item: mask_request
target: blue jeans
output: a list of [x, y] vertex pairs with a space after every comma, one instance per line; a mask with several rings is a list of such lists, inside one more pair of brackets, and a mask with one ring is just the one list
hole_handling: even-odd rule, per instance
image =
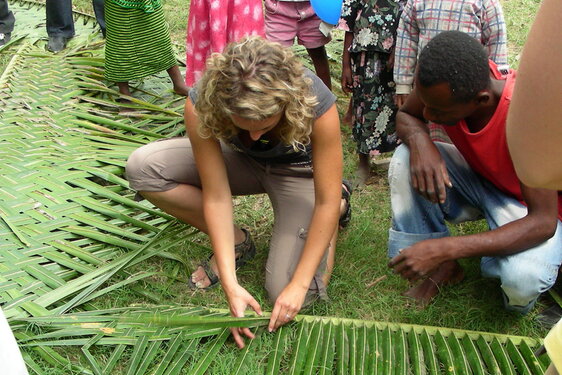
[[[389, 180], [391, 191], [391, 202], [393, 218], [392, 227], [389, 231], [388, 256], [393, 257], [401, 250], [423, 240], [450, 236], [445, 221], [457, 223], [485, 218], [491, 230], [518, 219], [527, 215], [527, 208], [517, 200], [503, 193], [488, 181], [475, 173], [454, 145], [435, 142], [445, 162], [453, 187], [447, 190], [447, 198], [444, 204], [435, 204], [428, 201], [411, 188], [409, 164], [409, 149], [403, 144], [394, 153], [389, 169]], [[555, 282], [562, 259], [562, 224], [559, 219], [555, 236], [533, 248], [507, 256], [485, 257], [481, 258], [481, 271], [484, 276], [500, 279], [506, 308], [525, 314], [533, 307], [539, 295], [549, 289]]]

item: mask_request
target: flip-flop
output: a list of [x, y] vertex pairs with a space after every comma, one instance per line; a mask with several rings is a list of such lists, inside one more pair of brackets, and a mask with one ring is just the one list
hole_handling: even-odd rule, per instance
[[[241, 228], [241, 229], [245, 234], [245, 239], [242, 243], [235, 245], [235, 256], [236, 254], [235, 265], [236, 269], [237, 269], [243, 266], [255, 256], [256, 250], [255, 245], [248, 230]], [[191, 276], [188, 280], [189, 287], [194, 290], [196, 289], [203, 290], [211, 289], [219, 284], [219, 278], [210, 265], [210, 261], [214, 254], [211, 254], [207, 259], [199, 264], [203, 269], [210, 282], [210, 285], [204, 288], [199, 287], [192, 281]]]
[[349, 223], [351, 219], [351, 214], [352, 212], [350, 200], [353, 191], [352, 186], [350, 182], [344, 179], [342, 181], [342, 199], [345, 199], [346, 204], [344, 212], [340, 216], [339, 221], [339, 225], [340, 229], [345, 228]]

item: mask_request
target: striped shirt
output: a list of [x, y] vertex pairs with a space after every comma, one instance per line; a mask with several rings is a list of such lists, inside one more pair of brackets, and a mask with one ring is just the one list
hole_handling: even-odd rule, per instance
[[489, 58], [503, 69], [507, 67], [507, 50], [506, 29], [502, 10], [499, 0], [408, 0], [402, 14], [398, 29], [395, 55], [394, 76], [397, 94], [409, 94], [412, 88], [417, 60], [421, 51], [433, 37], [443, 31], [456, 30], [464, 32], [479, 40], [488, 50]]

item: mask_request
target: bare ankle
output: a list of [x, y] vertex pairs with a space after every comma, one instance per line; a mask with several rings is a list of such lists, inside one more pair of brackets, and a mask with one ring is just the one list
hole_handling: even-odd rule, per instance
[[246, 239], [246, 233], [239, 228], [237, 226], [235, 229], [235, 236], [234, 240], [236, 246], [237, 245], [243, 243]]

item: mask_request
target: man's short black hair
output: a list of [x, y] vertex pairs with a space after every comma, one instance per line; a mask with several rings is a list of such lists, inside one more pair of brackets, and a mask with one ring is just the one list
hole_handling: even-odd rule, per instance
[[417, 74], [418, 82], [424, 87], [428, 87], [445, 82], [449, 84], [452, 93], [452, 97], [455, 101], [465, 103], [474, 98], [478, 92], [489, 87], [491, 81], [489, 73], [488, 56], [483, 46], [474, 38], [465, 33], [458, 31], [446, 31], [439, 34], [430, 41], [421, 52], [418, 62], [418, 70]]

